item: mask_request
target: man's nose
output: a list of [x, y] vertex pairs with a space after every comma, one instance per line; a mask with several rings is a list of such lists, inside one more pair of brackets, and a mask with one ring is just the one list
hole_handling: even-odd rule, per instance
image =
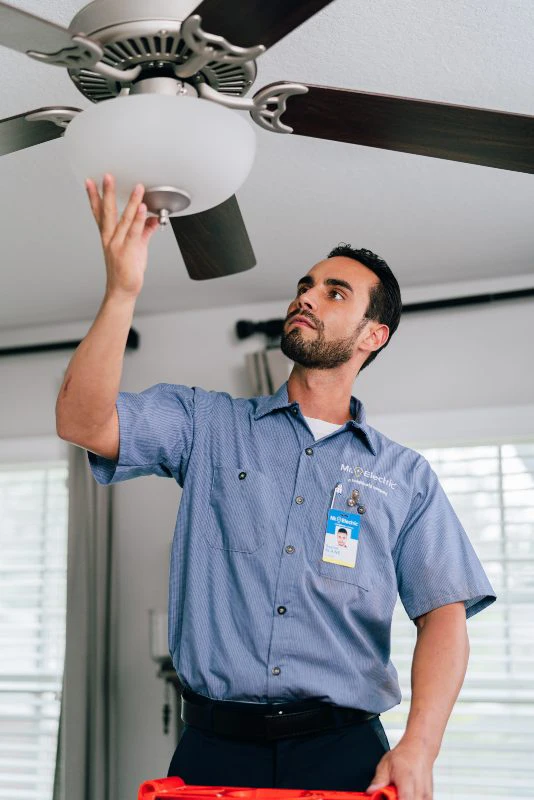
[[317, 306], [316, 298], [313, 289], [309, 289], [302, 294], [298, 296], [297, 301], [298, 306], [303, 310], [316, 310]]

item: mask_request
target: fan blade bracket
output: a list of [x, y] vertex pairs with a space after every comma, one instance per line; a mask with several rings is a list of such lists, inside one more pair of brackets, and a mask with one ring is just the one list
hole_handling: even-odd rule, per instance
[[238, 110], [251, 111], [254, 107], [254, 103], [253, 99], [232, 96], [221, 93], [206, 83], [200, 83], [196, 88], [199, 96], [203, 99], [209, 100], [225, 107]]
[[197, 88], [198, 93], [201, 98], [215, 102], [226, 107], [241, 110], [249, 111], [252, 118], [257, 124], [269, 131], [279, 133], [293, 133], [293, 128], [281, 122], [281, 117], [286, 110], [288, 97], [304, 94], [309, 91], [307, 86], [296, 83], [288, 83], [272, 84], [259, 91], [253, 98], [238, 98], [222, 94], [203, 82]]
[[227, 64], [239, 64], [256, 60], [266, 49], [264, 45], [258, 45], [246, 48], [234, 45], [227, 41], [223, 36], [208, 33], [201, 28], [202, 21], [200, 15], [192, 15], [183, 22], [181, 28], [181, 35], [185, 43], [194, 55], [183, 64], [175, 66], [175, 72], [178, 77], [183, 78], [191, 77], [210, 62], [214, 61]]
[[0, 121], [0, 156], [6, 155], [59, 138], [63, 136], [66, 125], [77, 114], [82, 112], [80, 108], [51, 106], [32, 110]]
[[101, 61], [104, 51], [100, 44], [82, 35], [76, 35], [72, 37], [73, 46], [65, 47], [55, 53], [40, 53], [36, 51], [26, 51], [27, 55], [35, 60], [48, 64], [67, 68], [72, 71], [76, 70], [89, 69], [108, 78], [124, 83], [129, 83], [138, 77], [142, 69], [140, 65], [126, 70], [120, 70]]
[[92, 71], [105, 77], [121, 83], [129, 83], [135, 80], [140, 74], [142, 70], [141, 64], [128, 69], [122, 70], [112, 66], [103, 62], [99, 62], [92, 67]]
[[43, 110], [29, 113], [23, 118], [29, 122], [50, 122], [61, 128], [66, 129], [68, 125], [74, 117], [81, 113], [79, 109], [59, 108], [50, 108]]
[[279, 133], [293, 133], [293, 128], [282, 122], [281, 118], [287, 108], [287, 101], [292, 96], [305, 94], [310, 90], [303, 84], [284, 82], [277, 84], [271, 84], [265, 87], [255, 94], [253, 98], [253, 107], [250, 111], [251, 118], [261, 127], [269, 131]]
[[54, 53], [43, 53], [32, 50], [25, 52], [28, 56], [43, 63], [73, 69], [84, 69], [92, 67], [100, 61], [104, 52], [102, 47], [96, 42], [82, 35], [75, 35], [71, 37], [72, 45], [64, 47]]

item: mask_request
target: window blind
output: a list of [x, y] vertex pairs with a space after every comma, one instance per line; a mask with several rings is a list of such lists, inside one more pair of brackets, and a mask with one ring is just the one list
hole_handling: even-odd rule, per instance
[[[498, 596], [497, 602], [468, 621], [471, 652], [466, 680], [450, 719], [434, 771], [435, 800], [485, 800], [489, 798], [534, 797], [534, 760], [532, 756], [532, 735], [534, 731], [534, 443], [524, 442], [471, 447], [453, 447], [422, 450], [437, 474], [479, 557]], [[392, 747], [398, 741], [404, 730], [409, 708], [411, 660], [417, 631], [399, 602], [395, 611], [392, 638], [392, 659], [398, 670], [403, 696], [401, 705], [382, 716]]]
[[0, 464], [0, 800], [49, 800], [52, 794], [65, 640], [67, 525], [68, 499], [66, 462], [53, 461], [34, 464]]

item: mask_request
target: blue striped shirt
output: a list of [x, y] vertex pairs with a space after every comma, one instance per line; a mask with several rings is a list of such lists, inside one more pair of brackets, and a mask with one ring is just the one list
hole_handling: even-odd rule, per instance
[[[388, 439], [366, 423], [363, 405], [354, 397], [350, 403], [353, 419], [331, 434], [315, 442], [297, 403], [289, 403], [286, 384], [273, 396], [236, 400], [228, 394], [160, 383], [140, 394], [120, 393], [117, 403], [120, 426], [120, 453], [117, 463], [89, 454], [93, 472], [100, 484], [153, 474], [174, 478], [183, 489], [172, 548], [169, 603], [169, 645], [175, 669], [186, 686], [213, 699], [254, 702], [275, 702], [311, 698], [380, 713], [401, 701], [397, 673], [390, 659], [391, 624], [397, 593], [411, 619], [443, 605], [463, 600], [468, 618], [494, 601], [494, 592], [467, 536], [428, 463], [421, 455]], [[355, 513], [346, 505], [354, 490], [363, 509], [355, 567], [322, 560], [328, 512], [334, 499], [334, 508]]]

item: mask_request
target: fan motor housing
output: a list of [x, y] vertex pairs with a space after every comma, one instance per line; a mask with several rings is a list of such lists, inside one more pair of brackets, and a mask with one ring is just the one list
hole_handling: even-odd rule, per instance
[[[143, 69], [137, 81], [161, 71], [162, 76], [168, 75], [172, 65], [186, 62], [192, 53], [181, 37], [181, 24], [197, 7], [199, 0], [115, 0], [95, 0], [79, 11], [70, 24], [69, 31], [74, 34], [82, 34], [98, 42], [104, 51], [101, 61], [122, 71], [140, 65]], [[204, 66], [197, 74], [183, 81], [193, 86], [204, 81], [223, 95], [242, 96], [246, 94], [256, 79], [257, 69], [254, 61], [238, 64], [230, 64], [214, 61]], [[117, 81], [86, 68], [78, 70], [68, 69], [69, 75], [80, 92], [94, 103], [129, 93], [132, 84]]]

